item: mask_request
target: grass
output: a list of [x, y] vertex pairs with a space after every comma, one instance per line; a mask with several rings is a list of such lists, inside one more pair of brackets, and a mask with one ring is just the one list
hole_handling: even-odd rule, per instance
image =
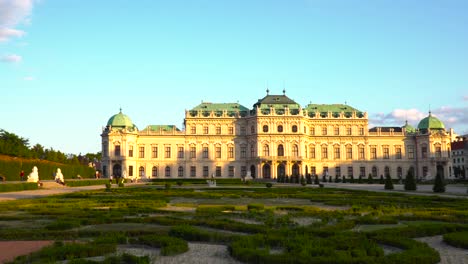
[[[269, 189], [262, 187], [199, 188], [186, 186], [179, 188], [174, 183], [169, 190], [153, 185], [81, 192], [28, 200], [0, 202], [0, 240], [31, 240], [38, 239], [95, 241], [90, 243], [102, 243], [109, 246], [109, 251], [114, 245], [134, 243], [154, 246], [169, 255], [179, 254], [186, 251], [186, 241], [199, 241], [228, 245], [232, 257], [248, 263], [299, 263], [305, 262], [316, 263], [340, 262], [353, 263], [398, 263], [435, 263], [439, 258], [438, 253], [411, 238], [421, 236], [446, 235], [448, 239], [468, 230], [468, 199], [416, 196], [394, 193], [383, 193], [325, 188], [277, 187]], [[401, 252], [384, 256], [378, 244], [385, 244], [401, 248]], [[73, 254], [80, 246], [73, 245], [68, 249], [74, 258], [73, 263], [91, 263], [80, 259], [85, 255]], [[169, 204], [174, 207], [188, 207], [196, 210], [174, 211], [163, 210]], [[82, 251], [89, 255], [103, 255], [108, 253], [89, 250], [83, 246]], [[298, 218], [315, 219], [302, 226], [295, 222]], [[40, 261], [49, 261], [37, 255], [33, 255]], [[24, 256], [18, 260], [27, 259], [33, 256]], [[47, 249], [55, 255], [55, 249]], [[12, 221], [16, 224], [7, 224]], [[103, 236], [107, 239], [98, 239]]]

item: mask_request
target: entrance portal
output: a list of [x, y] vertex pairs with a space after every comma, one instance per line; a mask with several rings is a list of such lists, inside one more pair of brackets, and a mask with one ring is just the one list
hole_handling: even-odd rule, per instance
[[263, 167], [263, 178], [268, 179], [272, 178], [271, 177], [271, 168], [269, 164], [265, 164]]
[[253, 164], [250, 168], [251, 177], [254, 178], [256, 178], [256, 170], [254, 165]]
[[277, 176], [280, 177], [284, 177], [285, 175], [285, 165], [283, 164], [279, 164], [277, 167]]
[[120, 164], [115, 164], [113, 167], [112, 171], [112, 175], [115, 177], [121, 177], [122, 173], [122, 168]]

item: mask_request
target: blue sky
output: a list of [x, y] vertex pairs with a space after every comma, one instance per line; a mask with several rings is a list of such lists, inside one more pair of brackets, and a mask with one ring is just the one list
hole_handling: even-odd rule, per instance
[[285, 87], [287, 95], [302, 105], [310, 103], [347, 103], [370, 114], [370, 125], [403, 125], [406, 118], [415, 126], [430, 110], [457, 133], [468, 134], [468, 1], [349, 0], [245, 1], [115, 0], [90, 1], [86, 0], [0, 0], [0, 128], [29, 139], [31, 144], [37, 143], [68, 153], [100, 152], [100, 133], [110, 117], [122, 109], [140, 129], [150, 124], [175, 124], [181, 128], [185, 111], [204, 101], [219, 102], [238, 102], [249, 107], [266, 94], [266, 87], [279, 95]]

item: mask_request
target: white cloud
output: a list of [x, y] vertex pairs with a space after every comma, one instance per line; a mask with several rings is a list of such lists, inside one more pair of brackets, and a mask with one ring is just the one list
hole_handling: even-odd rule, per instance
[[9, 63], [17, 63], [21, 62], [22, 58], [21, 56], [14, 54], [9, 54], [11, 55], [6, 55], [0, 58], [1, 63], [2, 62]]
[[466, 96], [463, 96], [463, 100], [466, 101], [468, 101], [468, 95], [464, 95]]
[[27, 76], [22, 79], [25, 81], [34, 81], [35, 79], [35, 77], [31, 76]]
[[0, 0], [0, 42], [4, 42], [8, 40], [13, 37], [19, 37], [23, 36], [26, 32], [20, 30], [14, 28], [20, 24], [29, 24], [30, 20], [29, 16], [33, 8], [34, 0]]
[[[370, 127], [377, 126], [403, 126], [408, 119], [408, 123], [414, 126], [418, 125], [419, 121], [428, 115], [428, 113], [422, 112], [416, 109], [396, 109], [389, 113], [379, 113], [374, 115], [369, 118]], [[457, 134], [468, 133], [468, 107], [458, 107], [444, 106], [433, 110], [432, 111], [432, 115], [440, 119], [445, 125], [446, 129], [453, 128]]]

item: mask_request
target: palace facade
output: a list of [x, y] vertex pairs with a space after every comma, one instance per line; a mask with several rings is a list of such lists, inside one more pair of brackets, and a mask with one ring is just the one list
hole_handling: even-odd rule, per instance
[[370, 173], [374, 178], [389, 175], [393, 178], [404, 178], [411, 169], [418, 179], [433, 179], [438, 172], [445, 177], [452, 177], [450, 153], [451, 140], [454, 136], [453, 130], [446, 130], [444, 124], [430, 113], [414, 128], [407, 123], [400, 127], [378, 127], [368, 128], [368, 114], [345, 104], [310, 104], [304, 107], [287, 97], [284, 91], [282, 95], [270, 95], [267, 89], [267, 95], [256, 103], [250, 109], [238, 103], [213, 103], [203, 102], [185, 113], [184, 129], [180, 129], [173, 125], [149, 125], [140, 131], [127, 115], [120, 112], [110, 118], [102, 132], [102, 172], [104, 176], [158, 178], [244, 177], [249, 175], [254, 178], [274, 179], [286, 175], [322, 175], [354, 177], [367, 177]]

